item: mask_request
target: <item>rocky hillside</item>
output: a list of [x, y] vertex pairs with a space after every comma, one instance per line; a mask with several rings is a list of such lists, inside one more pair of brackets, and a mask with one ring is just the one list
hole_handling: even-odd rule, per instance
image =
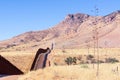
[[93, 45], [95, 34], [97, 31], [98, 35], [99, 43], [99, 47], [120, 47], [120, 11], [115, 11], [117, 12], [114, 12], [105, 16], [92, 16], [85, 14], [80, 13], [74, 14], [68, 14], [65, 18], [65, 19], [55, 26], [50, 28], [46, 30], [40, 31], [32, 31], [21, 34], [12, 38], [8, 40], [2, 41], [0, 43], [0, 49], [21, 46], [25, 49], [29, 49], [35, 47], [41, 47], [50, 46], [51, 43], [53, 43], [55, 44], [55, 48], [76, 48], [87, 47], [88, 45], [92, 47]]

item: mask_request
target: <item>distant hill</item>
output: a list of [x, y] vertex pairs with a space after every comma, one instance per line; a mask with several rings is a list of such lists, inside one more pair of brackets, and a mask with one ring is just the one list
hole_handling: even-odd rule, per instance
[[6, 40], [0, 42], [0, 49], [10, 49], [8, 48], [23, 50], [23, 49], [26, 50], [33, 48], [44, 47], [49, 47], [51, 43], [54, 43], [55, 47], [56, 48], [76, 48], [87, 47], [88, 45], [92, 47], [93, 47], [93, 38], [95, 35], [94, 30], [96, 26], [97, 28], [99, 39], [99, 47], [120, 47], [120, 12], [119, 10], [117, 11], [112, 13], [105, 16], [91, 16], [87, 14], [80, 13], [74, 14], [68, 14], [63, 21], [62, 21], [58, 24], [46, 30], [40, 31], [32, 31], [21, 34], [10, 39]]

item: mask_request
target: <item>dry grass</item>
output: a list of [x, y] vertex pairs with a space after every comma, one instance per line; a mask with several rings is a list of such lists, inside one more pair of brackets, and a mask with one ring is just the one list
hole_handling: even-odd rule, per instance
[[28, 52], [24, 52], [20, 51], [22, 52], [18, 51], [20, 52], [17, 51], [15, 52], [4, 52], [0, 53], [0, 55], [2, 55], [3, 56], [13, 64], [16, 66], [25, 73], [29, 71], [31, 67], [35, 54], [33, 53]]
[[[77, 57], [82, 56], [84, 58], [88, 55], [92, 54], [90, 55], [93, 55], [94, 51], [93, 53], [94, 49], [92, 48], [89, 49], [89, 54], [88, 53], [88, 50], [84, 48], [82, 49], [57, 49], [53, 51], [54, 56], [52, 61], [54, 62], [52, 63], [57, 63], [59, 65], [65, 65], [65, 64], [64, 60], [68, 57]], [[120, 61], [120, 48], [100, 48], [99, 51], [100, 60], [105, 60], [105, 58], [110, 58], [108, 57], [115, 58]], [[97, 54], [95, 54], [95, 58], [97, 58]]]
[[[35, 51], [30, 52], [32, 51], [14, 51], [10, 52], [1, 52], [0, 55], [2, 55], [7, 59], [21, 70], [26, 73], [27, 72], [29, 71], [32, 63], [35, 56], [36, 51], [35, 53]], [[55, 64], [60, 65], [64, 65], [66, 64], [64, 60], [68, 57], [70, 56], [72, 57], [76, 57], [81, 56], [88, 55], [88, 53], [87, 49], [83, 49], [85, 48], [81, 49], [56, 49], [52, 51], [52, 55], [53, 55], [51, 59], [51, 60], [54, 66]], [[110, 57], [113, 57], [119, 60], [120, 62], [120, 48], [106, 48], [108, 49], [103, 48], [99, 50], [100, 54], [100, 58], [102, 59]], [[90, 52], [89, 54], [93, 55], [93, 50], [91, 47]]]
[[99, 76], [96, 76], [96, 69], [94, 69], [93, 70], [92, 65], [88, 64], [90, 65], [86, 64], [87, 67], [88, 65], [88, 68], [81, 67], [84, 65], [80, 65], [64, 66], [59, 66], [49, 67], [42, 70], [33, 71], [28, 73], [29, 74], [26, 74], [19, 78], [18, 80], [39, 80], [37, 79], [42, 80], [120, 80], [120, 76], [119, 75], [120, 71], [116, 72], [118, 71], [115, 71], [117, 66], [119, 66], [120, 64], [119, 63], [115, 64], [101, 64], [100, 67]]
[[[56, 49], [54, 50], [54, 54], [59, 55], [64, 55], [64, 53], [70, 53], [67, 55], [77, 55], [77, 54], [81, 55], [79, 54], [84, 55], [88, 55], [88, 49], [84, 48], [80, 48], [82, 49]], [[120, 55], [120, 48], [99, 48], [99, 51], [100, 55], [106, 55], [110, 56], [110, 55], [112, 56], [115, 55], [113, 56]], [[89, 54], [90, 54], [94, 55], [93, 54], [94, 49], [92, 48], [89, 49]]]
[[[118, 68], [118, 72], [116, 71], [117, 67], [120, 68], [120, 63], [111, 64], [103, 63], [105, 64], [100, 64], [100, 69], [98, 78], [96, 75], [96, 70], [97, 69], [93, 69], [92, 64], [85, 64], [87, 65], [81, 64], [77, 65], [65, 66], [65, 61], [64, 63], [65, 58], [70, 57], [68, 56], [74, 57], [84, 55], [88, 55], [87, 49], [65, 49], [59, 50], [61, 49], [57, 49], [52, 51], [53, 57], [52, 55], [51, 61], [54, 63], [52, 64], [56, 63], [59, 65], [57, 66], [53, 65], [53, 66], [45, 68], [46, 69], [34, 71], [30, 72], [28, 72], [30, 68], [34, 58], [36, 52], [23, 51], [5, 52], [1, 52], [0, 55], [2, 55], [11, 62], [24, 72], [27, 73], [18, 79], [21, 80], [54, 80], [120, 80], [120, 71]], [[109, 57], [113, 57], [119, 59], [120, 62], [120, 48], [106, 48], [108, 49], [102, 48], [104, 49], [100, 49], [100, 57], [101, 59]], [[93, 55], [93, 49], [90, 49], [90, 53], [88, 53]], [[62, 65], [64, 66], [59, 66]], [[95, 67], [96, 68], [96, 64]]]

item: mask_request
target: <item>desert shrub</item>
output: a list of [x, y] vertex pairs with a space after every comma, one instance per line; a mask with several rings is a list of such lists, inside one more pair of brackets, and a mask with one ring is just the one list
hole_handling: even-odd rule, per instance
[[120, 61], [115, 58], [106, 58], [105, 61], [107, 63], [113, 63], [118, 62]]
[[75, 65], [77, 60], [76, 57], [69, 57], [65, 59], [65, 62], [69, 65], [73, 64], [74, 63]]
[[99, 63], [104, 63], [104, 61], [100, 60], [99, 59]]
[[76, 64], [77, 58], [75, 57], [73, 57], [72, 60], [73, 63]]
[[87, 60], [90, 60], [94, 58], [94, 56], [92, 55], [88, 55], [86, 56]]
[[54, 64], [55, 65], [57, 66], [58, 65], [55, 61]]
[[73, 64], [72, 63], [72, 57], [69, 57], [65, 59], [65, 62], [69, 65]]

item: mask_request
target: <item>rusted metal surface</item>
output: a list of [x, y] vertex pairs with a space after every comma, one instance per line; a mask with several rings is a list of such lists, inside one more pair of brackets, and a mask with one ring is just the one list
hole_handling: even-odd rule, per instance
[[22, 74], [24, 73], [20, 70], [6, 59], [2, 56], [0, 54], [0, 74], [9, 75], [13, 75]]
[[40, 49], [42, 48], [38, 49], [37, 53], [36, 54], [35, 58], [32, 65], [31, 70], [36, 70], [42, 68], [44, 68], [46, 65], [47, 58], [48, 54], [52, 51], [48, 48], [46, 49]]

